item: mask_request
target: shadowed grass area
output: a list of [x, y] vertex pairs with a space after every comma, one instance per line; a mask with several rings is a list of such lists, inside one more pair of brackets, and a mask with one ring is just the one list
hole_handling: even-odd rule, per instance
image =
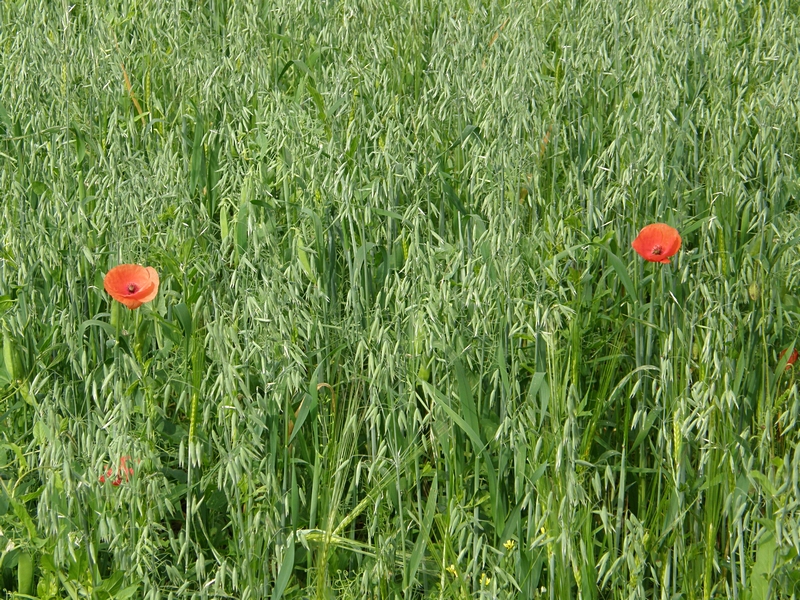
[[[304, 598], [791, 599], [800, 595], [800, 442], [795, 368], [786, 366], [798, 336], [798, 91], [800, 84], [797, 2], [514, 2], [230, 2], [18, 2], [0, 6], [0, 327], [0, 591], [10, 598]], [[154, 266], [161, 278], [156, 300], [130, 312], [103, 291], [103, 275], [120, 262]], [[629, 246], [642, 226], [667, 222], [682, 233], [683, 247], [668, 265], [644, 262]], [[122, 460], [133, 474], [112, 484]]]

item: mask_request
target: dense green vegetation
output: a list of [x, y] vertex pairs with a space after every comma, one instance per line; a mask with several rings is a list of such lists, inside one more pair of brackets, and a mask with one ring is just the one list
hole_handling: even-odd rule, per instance
[[[0, 233], [0, 591], [10, 598], [311, 598], [784, 599], [800, 597], [800, 442], [796, 369], [786, 365], [800, 330], [798, 185], [800, 58], [800, 7], [796, 2], [595, 0], [509, 1], [78, 1], [10, 0], [0, 5], [0, 186], [3, 229]], [[135, 310], [124, 309], [103, 291], [103, 274], [120, 262], [153, 266], [161, 277], [157, 299]], [[629, 246], [641, 227], [659, 220], [679, 229], [684, 245], [668, 265], [645, 262]]]

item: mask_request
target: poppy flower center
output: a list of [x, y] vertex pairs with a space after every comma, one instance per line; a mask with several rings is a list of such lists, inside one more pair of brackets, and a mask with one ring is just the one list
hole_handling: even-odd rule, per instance
[[652, 248], [651, 253], [652, 255], [656, 255], [657, 256], [662, 254], [663, 250], [663, 249], [660, 245], [656, 245]]
[[129, 293], [133, 293], [137, 291], [137, 287], [136, 284], [132, 283], [130, 283], [127, 287]]

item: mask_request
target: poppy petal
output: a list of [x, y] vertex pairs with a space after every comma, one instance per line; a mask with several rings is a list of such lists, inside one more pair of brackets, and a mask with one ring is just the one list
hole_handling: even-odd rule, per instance
[[118, 487], [124, 482], [128, 482], [134, 474], [134, 468], [126, 463], [131, 460], [128, 455], [120, 457], [119, 466], [116, 470], [112, 467], [108, 467], [104, 474], [100, 474], [99, 481], [100, 483], [104, 483], [109, 480], [113, 486]]
[[123, 264], [112, 268], [106, 275], [104, 281], [104, 288], [113, 298], [131, 309], [139, 308], [143, 303], [153, 300], [157, 294], [159, 283], [159, 276], [155, 269], [132, 264]]
[[145, 286], [139, 291], [131, 296], [143, 303], [149, 302], [153, 300], [157, 294], [159, 283], [159, 277], [157, 272], [151, 266], [146, 268], [150, 283], [149, 286]]
[[[798, 350], [794, 348], [787, 361], [786, 368], [787, 370], [794, 365], [798, 358]], [[779, 361], [782, 360], [787, 351], [788, 350], [783, 350], [779, 355]]]
[[679, 250], [682, 244], [682, 240], [680, 236], [675, 229], [673, 234], [669, 235], [665, 235], [664, 246], [665, 247], [664, 254], [670, 257], [676, 254]]
[[125, 306], [130, 309], [135, 309], [141, 306], [142, 302], [132, 299], [124, 298], [119, 300]]
[[669, 264], [669, 258], [675, 254], [680, 249], [681, 243], [681, 239], [679, 234], [675, 228], [663, 223], [655, 223], [646, 226], [642, 229], [637, 237], [631, 244], [634, 250], [643, 258], [648, 261]]
[[144, 298], [151, 294], [155, 288], [155, 284], [152, 282], [146, 282], [139, 288], [134, 292], [129, 293], [127, 296], [128, 298], [140, 301], [144, 301]]

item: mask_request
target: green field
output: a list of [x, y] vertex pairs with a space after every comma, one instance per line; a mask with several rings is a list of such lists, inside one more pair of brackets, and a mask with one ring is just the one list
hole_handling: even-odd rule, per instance
[[[468, 599], [795, 599], [800, 597], [800, 454], [798, 370], [782, 352], [800, 344], [800, 174], [800, 5], [797, 1], [479, 0], [203, 0], [8, 0], [0, 5], [0, 288], [0, 598]], [[132, 311], [110, 298], [102, 285], [107, 270], [125, 262], [154, 267], [161, 277], [156, 299]], [[656, 221], [678, 228], [684, 244], [669, 264], [646, 262], [630, 247], [639, 230]]]

